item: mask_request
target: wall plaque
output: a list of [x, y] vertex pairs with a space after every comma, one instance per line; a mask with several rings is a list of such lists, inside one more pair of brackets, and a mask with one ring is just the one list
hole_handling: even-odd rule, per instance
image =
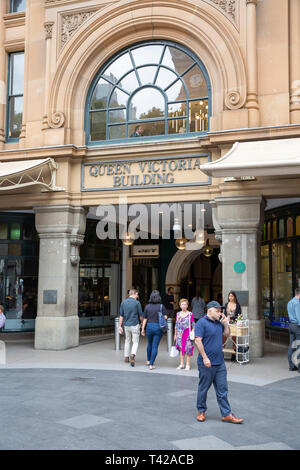
[[44, 290], [43, 293], [43, 304], [57, 304], [57, 290]]

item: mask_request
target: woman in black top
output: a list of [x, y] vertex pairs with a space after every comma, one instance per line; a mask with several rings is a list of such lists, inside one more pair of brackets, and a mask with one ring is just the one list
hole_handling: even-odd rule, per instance
[[[147, 351], [147, 364], [150, 370], [155, 369], [154, 363], [157, 355], [158, 349], [159, 344], [163, 334], [160, 327], [159, 322], [159, 312], [160, 310], [166, 319], [167, 317], [165, 308], [162, 304], [161, 297], [159, 291], [156, 290], [151, 293], [149, 301], [145, 308], [143, 315], [144, 320], [143, 320], [141, 333], [144, 337], [146, 333], [148, 342]], [[144, 331], [146, 326], [146, 332]]]
[[[229, 317], [231, 322], [235, 322], [240, 314], [241, 314], [241, 307], [239, 303], [238, 302], [237, 297], [234, 291], [230, 291], [228, 295], [228, 300], [226, 304], [225, 302], [225, 314], [228, 318]], [[236, 351], [236, 336], [231, 336], [233, 343], [233, 348], [235, 352], [235, 354], [232, 354], [231, 360], [234, 361], [235, 359]], [[225, 344], [226, 340], [223, 335], [223, 345]]]

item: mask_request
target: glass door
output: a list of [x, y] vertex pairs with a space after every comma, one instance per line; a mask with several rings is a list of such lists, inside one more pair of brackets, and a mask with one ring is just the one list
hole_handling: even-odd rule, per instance
[[114, 319], [118, 312], [119, 292], [119, 265], [115, 264], [111, 265], [100, 263], [80, 263], [79, 293], [79, 310], [80, 328], [84, 328], [112, 326], [114, 323]]
[[[4, 308], [4, 312], [6, 317], [6, 321], [4, 331], [23, 331], [34, 330], [37, 307], [37, 277], [33, 272], [33, 263], [27, 262], [23, 259], [19, 258], [14, 259], [8, 258], [0, 260], [0, 300]], [[31, 264], [28, 272], [27, 264]]]

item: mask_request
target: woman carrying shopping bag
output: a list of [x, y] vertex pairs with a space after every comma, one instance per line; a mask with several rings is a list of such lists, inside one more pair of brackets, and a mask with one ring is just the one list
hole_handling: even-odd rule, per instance
[[186, 355], [186, 365], [185, 370], [190, 370], [190, 359], [193, 355], [194, 345], [193, 338], [194, 340], [194, 329], [195, 323], [193, 313], [188, 310], [189, 303], [187, 299], [181, 299], [179, 303], [181, 310], [177, 314], [176, 319], [174, 339], [177, 348], [180, 352], [180, 364], [176, 369], [184, 369], [184, 361]]
[[161, 297], [159, 291], [155, 290], [150, 295], [149, 303], [146, 306], [144, 311], [143, 318], [142, 329], [141, 333], [144, 337], [146, 333], [148, 342], [147, 349], [147, 364], [150, 370], [155, 369], [154, 363], [158, 352], [158, 347], [163, 334], [159, 321], [159, 313], [160, 311], [166, 320], [167, 318], [165, 306], [162, 303]]

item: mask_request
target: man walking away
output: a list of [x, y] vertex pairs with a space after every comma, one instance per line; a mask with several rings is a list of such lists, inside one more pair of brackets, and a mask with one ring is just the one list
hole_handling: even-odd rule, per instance
[[217, 301], [212, 301], [207, 304], [207, 314], [196, 323], [195, 332], [195, 343], [199, 351], [198, 361], [199, 379], [197, 402], [197, 410], [198, 408], [197, 420], [201, 422], [205, 421], [206, 404], [208, 391], [212, 384], [214, 385], [218, 402], [222, 417], [222, 421], [237, 424], [242, 423], [243, 419], [238, 418], [233, 415], [227, 397], [228, 392], [227, 377], [227, 373], [222, 350], [222, 339], [223, 333], [226, 337], [230, 336], [229, 320], [221, 311], [221, 306]]
[[[125, 345], [124, 350], [125, 362], [129, 362], [133, 368], [135, 364], [135, 359], [137, 352], [139, 343], [140, 331], [140, 321], [143, 321], [142, 314], [142, 308], [140, 302], [136, 299], [138, 299], [138, 291], [132, 288], [129, 292], [129, 297], [121, 303], [120, 310], [119, 333], [123, 335], [123, 328], [122, 326], [124, 322], [125, 338]], [[131, 340], [132, 342], [131, 354], [130, 354]], [[129, 354], [131, 359], [129, 361]]]
[[204, 300], [201, 296], [200, 292], [197, 292], [196, 296], [192, 299], [191, 306], [191, 310], [195, 319], [198, 320], [204, 316], [205, 309], [206, 305]]
[[[300, 374], [300, 287], [295, 289], [295, 297], [291, 299], [287, 305], [289, 320], [290, 342], [288, 353], [289, 370], [294, 371], [298, 370]], [[294, 350], [297, 350], [297, 354], [296, 359], [297, 360], [296, 364], [292, 361]]]

